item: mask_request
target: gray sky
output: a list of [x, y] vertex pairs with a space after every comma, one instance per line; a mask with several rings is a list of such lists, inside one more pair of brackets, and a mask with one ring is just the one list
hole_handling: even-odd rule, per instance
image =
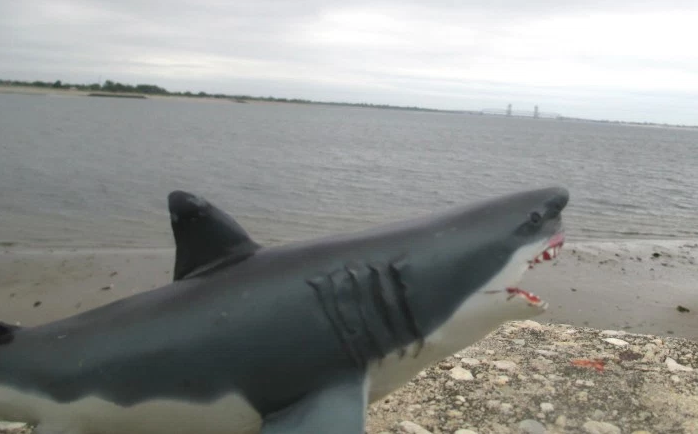
[[411, 0], [339, 1], [209, 0], [193, 1], [113, 0], [0, 0], [0, 78], [81, 82], [114, 81], [157, 84], [173, 91], [185, 90], [300, 98], [330, 101], [366, 102], [454, 109], [505, 108], [508, 103], [521, 110], [531, 110], [536, 103], [542, 111], [589, 118], [698, 124], [698, 1], [579, 0], [419, 1]]

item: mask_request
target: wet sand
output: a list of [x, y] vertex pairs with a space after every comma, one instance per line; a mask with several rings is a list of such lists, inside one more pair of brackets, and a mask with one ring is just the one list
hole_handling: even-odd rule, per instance
[[[622, 329], [630, 332], [698, 339], [698, 240], [683, 241], [632, 241], [568, 243], [554, 262], [542, 264], [527, 273], [520, 286], [539, 295], [550, 303], [549, 311], [533, 319], [537, 321], [605, 329]], [[171, 280], [174, 254], [173, 249], [107, 249], [93, 250], [27, 249], [9, 246], [0, 250], [0, 321], [28, 326], [44, 323], [84, 311], [167, 283]]]

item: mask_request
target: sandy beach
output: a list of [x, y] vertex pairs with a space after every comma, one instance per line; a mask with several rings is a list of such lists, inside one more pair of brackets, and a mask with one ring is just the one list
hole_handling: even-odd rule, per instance
[[[678, 337], [698, 340], [698, 240], [682, 241], [623, 241], [568, 243], [555, 262], [529, 271], [520, 286], [537, 294], [550, 303], [548, 311], [535, 319], [539, 321]], [[96, 249], [90, 250], [28, 249], [9, 246], [2, 249], [0, 259], [0, 316], [6, 322], [34, 325], [68, 316], [166, 283], [171, 280], [174, 249]]]
[[[529, 322], [505, 324], [482, 341], [422, 372], [404, 387], [370, 407], [367, 433], [457, 434], [558, 433], [698, 433], [698, 322], [698, 241], [620, 241], [569, 243], [554, 262], [528, 272], [521, 286], [550, 301], [549, 311]], [[6, 322], [32, 326], [71, 315], [170, 282], [174, 249], [33, 249], [5, 246], [0, 255], [0, 318]], [[29, 432], [20, 424], [8, 432]]]

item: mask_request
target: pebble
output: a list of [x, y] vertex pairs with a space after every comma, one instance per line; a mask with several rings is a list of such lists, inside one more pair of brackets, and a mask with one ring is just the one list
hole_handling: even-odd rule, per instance
[[499, 385], [505, 385], [509, 383], [510, 379], [508, 376], [502, 375], [503, 376], [499, 376], [495, 379], [495, 383]]
[[486, 407], [489, 409], [496, 409], [500, 407], [501, 403], [499, 400], [489, 400], [488, 402], [487, 400]]
[[693, 371], [693, 368], [689, 366], [685, 366], [678, 363], [673, 359], [669, 357], [667, 357], [665, 361], [666, 364], [669, 371], [672, 372], [682, 371], [689, 372]]
[[610, 330], [604, 330], [599, 334], [606, 336], [615, 336], [624, 335], [628, 333], [624, 331]]
[[621, 430], [616, 426], [612, 424], [606, 422], [592, 421], [587, 421], [582, 427], [587, 434], [621, 434]]
[[463, 416], [463, 412], [462, 412], [458, 410], [448, 410], [446, 413], [448, 417], [452, 418], [453, 419], [459, 418]]
[[419, 425], [413, 422], [409, 421], [404, 421], [399, 423], [400, 432], [407, 434], [432, 434], [432, 433]]
[[606, 338], [602, 340], [613, 345], [618, 346], [626, 346], [630, 344], [626, 341], [620, 339], [614, 338]]
[[508, 403], [502, 403], [499, 409], [501, 413], [505, 415], [510, 414], [513, 412], [513, 405]]
[[455, 430], [454, 434], [478, 434], [477, 432], [467, 429], [460, 429], [456, 431]]
[[497, 369], [511, 372], [517, 369], [518, 366], [515, 362], [507, 360], [500, 360], [498, 361], [494, 361], [493, 364]]
[[545, 402], [540, 404], [541, 411], [544, 413], [549, 413], [554, 411], [554, 404]]
[[472, 373], [468, 370], [461, 367], [453, 367], [449, 372], [451, 378], [461, 381], [470, 381], [474, 380]]
[[27, 429], [27, 424], [19, 422], [14, 422], [0, 421], [0, 433], [10, 433], [19, 432], [23, 430]]
[[525, 328], [539, 330], [543, 329], [543, 326], [539, 323], [535, 321], [531, 320], [523, 320], [525, 321], [518, 322], [516, 325], [520, 328]]
[[461, 362], [462, 365], [471, 366], [476, 366], [480, 365], [480, 361], [478, 359], [470, 358], [462, 358], [460, 362]]
[[527, 342], [523, 339], [513, 339], [512, 341], [515, 345], [520, 346], [524, 346], [526, 343]]
[[545, 426], [539, 422], [535, 420], [531, 419], [527, 419], [522, 421], [518, 425], [519, 429], [524, 433], [529, 434], [544, 434], [547, 432]]

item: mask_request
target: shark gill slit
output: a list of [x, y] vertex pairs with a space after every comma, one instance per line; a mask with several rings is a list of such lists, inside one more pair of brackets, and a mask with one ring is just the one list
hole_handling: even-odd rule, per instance
[[356, 268], [345, 266], [332, 272], [325, 276], [312, 278], [306, 281], [313, 289], [343, 349], [357, 367], [365, 367], [371, 358], [383, 359], [392, 348], [397, 349], [400, 359], [408, 353], [406, 349], [413, 341], [417, 343], [414, 357], [418, 356], [424, 346], [424, 337], [415, 320], [407, 300], [407, 284], [404, 274], [408, 269], [408, 263], [402, 258], [382, 266], [371, 264]]
[[415, 353], [412, 357], [416, 358], [424, 347], [424, 337], [417, 324], [413, 314], [409, 306], [407, 299], [407, 284], [405, 283], [404, 274], [409, 269], [409, 265], [405, 257], [400, 258], [389, 265], [389, 272], [396, 285], [396, 291], [399, 306], [405, 317], [410, 332], [417, 341], [417, 345]]
[[[357, 271], [346, 267], [346, 270], [350, 277], [351, 281], [351, 286], [356, 304], [358, 308], [363, 330], [365, 331], [367, 337], [372, 343], [374, 348], [379, 354], [381, 358], [385, 357], [386, 353], [378, 338], [371, 327], [368, 319], [370, 315], [368, 311], [370, 302], [367, 293], [366, 302], [363, 301], [362, 293], [362, 286], [359, 280]], [[370, 284], [363, 286], [370, 292]]]
[[405, 343], [401, 341], [401, 338], [398, 332], [398, 328], [396, 323], [391, 316], [390, 303], [386, 298], [385, 293], [389, 288], [388, 284], [384, 286], [381, 278], [382, 276], [380, 270], [377, 266], [369, 264], [368, 290], [369, 290], [377, 316], [390, 335], [394, 343], [398, 345], [401, 359], [407, 351], [404, 349]]
[[[322, 306], [323, 310], [334, 330], [342, 346], [352, 360], [359, 366], [360, 362], [357, 356], [354, 352], [349, 341], [345, 336], [341, 326], [340, 321], [337, 317], [336, 303], [334, 303], [328, 298], [333, 298], [332, 294], [325, 294], [328, 290], [328, 285], [324, 283], [328, 278], [318, 277], [306, 281], [314, 290]], [[334, 304], [335, 309], [332, 308]]]

